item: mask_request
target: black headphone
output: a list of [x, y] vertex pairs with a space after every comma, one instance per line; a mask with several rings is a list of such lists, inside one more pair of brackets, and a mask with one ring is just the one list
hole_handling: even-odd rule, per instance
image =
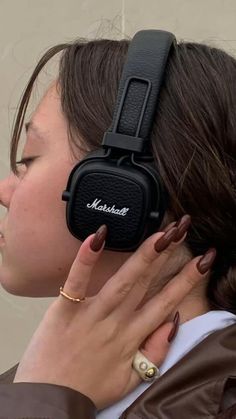
[[102, 147], [94, 152], [90, 153], [74, 167], [69, 177], [66, 189], [62, 195], [62, 200], [67, 201], [66, 212], [67, 225], [72, 235], [82, 241], [97, 230], [102, 224], [106, 224], [108, 228], [108, 234], [105, 248], [118, 251], [133, 251], [149, 236], [158, 230], [167, 207], [168, 196], [157, 170], [154, 166], [154, 159], [150, 148], [151, 143], [149, 138], [167, 62], [172, 46], [176, 41], [174, 35], [166, 31], [152, 30], [143, 30], [136, 33], [130, 44], [121, 77], [112, 125], [104, 135]]

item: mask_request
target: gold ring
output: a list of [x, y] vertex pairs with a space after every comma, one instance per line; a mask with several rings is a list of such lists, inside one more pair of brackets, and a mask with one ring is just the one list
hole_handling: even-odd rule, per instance
[[75, 298], [70, 296], [66, 293], [63, 291], [63, 287], [61, 285], [60, 290], [60, 294], [64, 297], [73, 302], [84, 302], [86, 298], [85, 297], [83, 298]]

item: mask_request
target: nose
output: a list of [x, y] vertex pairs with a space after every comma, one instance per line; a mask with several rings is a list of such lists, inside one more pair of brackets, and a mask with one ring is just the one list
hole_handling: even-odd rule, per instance
[[19, 181], [18, 177], [11, 172], [9, 176], [2, 180], [0, 180], [0, 205], [1, 205], [8, 209], [9, 208], [12, 196], [19, 182]]

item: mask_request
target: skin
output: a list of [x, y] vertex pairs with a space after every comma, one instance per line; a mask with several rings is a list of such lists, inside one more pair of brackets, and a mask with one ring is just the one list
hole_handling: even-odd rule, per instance
[[[71, 266], [82, 243], [71, 235], [67, 227], [65, 214], [66, 204], [61, 199], [62, 192], [65, 188], [69, 174], [76, 162], [73, 157], [69, 144], [66, 121], [62, 113], [58, 90], [54, 84], [48, 90], [36, 109], [31, 119], [22, 155], [24, 157], [37, 157], [26, 167], [21, 166], [19, 178], [12, 174], [0, 182], [0, 202], [8, 210], [0, 225], [0, 230], [4, 235], [4, 241], [0, 247], [2, 255], [2, 264], [0, 268], [0, 281], [3, 287], [9, 292], [16, 295], [35, 297], [57, 296], [59, 292], [59, 287], [66, 282]], [[104, 251], [93, 270], [87, 291], [88, 296], [95, 295], [107, 281], [119, 268], [131, 254], [127, 253]], [[182, 322], [209, 310], [205, 297], [205, 290], [206, 282], [203, 283], [185, 298], [179, 307]], [[158, 291], [158, 282], [159, 287], [181, 269], [191, 256], [184, 251], [184, 246], [180, 246], [172, 255], [172, 262], [167, 269], [163, 268], [153, 282], [155, 285], [149, 292], [148, 298]]]
[[[76, 162], [72, 156], [68, 141], [66, 121], [61, 111], [60, 100], [55, 84], [48, 91], [33, 114], [22, 155], [23, 157], [36, 156], [38, 157], [26, 167], [20, 166], [20, 178], [12, 174], [0, 182], [0, 196], [1, 204], [7, 209], [7, 213], [0, 226], [0, 231], [4, 233], [5, 242], [0, 248], [2, 255], [2, 265], [0, 269], [0, 280], [3, 287], [9, 292], [17, 295], [35, 297], [54, 296], [58, 295], [60, 286], [65, 282], [71, 266], [82, 243], [71, 235], [67, 227], [65, 214], [66, 204], [61, 199], [62, 192], [65, 188], [69, 174]], [[111, 255], [107, 250], [96, 268], [96, 278], [92, 281], [88, 291], [89, 295], [95, 294], [107, 280], [127, 258], [128, 254], [119, 254]]]
[[[165, 233], [159, 232], [148, 238], [134, 254], [105, 251], [91, 252], [89, 237], [82, 243], [73, 237], [67, 228], [65, 213], [66, 205], [60, 198], [75, 162], [69, 144], [66, 121], [62, 113], [58, 90], [54, 84], [47, 92], [32, 115], [22, 156], [35, 158], [31, 163], [21, 167], [19, 177], [12, 174], [0, 182], [0, 202], [7, 210], [5, 218], [1, 221], [0, 230], [5, 235], [1, 242], [2, 264], [0, 268], [0, 280], [3, 287], [12, 294], [34, 297], [58, 296], [60, 286], [65, 284], [65, 292], [72, 296], [87, 296], [86, 302], [75, 305], [60, 296], [51, 305], [33, 336], [20, 362], [14, 381], [16, 383], [27, 382], [63, 385], [81, 392], [90, 397], [99, 409], [110, 405], [134, 389], [140, 382], [140, 378], [132, 366], [133, 357], [139, 348], [155, 365], [160, 366], [170, 346], [168, 337], [173, 325], [173, 314], [179, 309], [182, 322], [206, 311], [204, 292], [208, 274], [202, 276], [196, 268], [196, 263], [187, 252], [183, 244], [184, 236], [179, 244], [173, 243], [163, 252], [159, 254], [154, 250], [154, 242]], [[110, 373], [102, 383], [100, 378], [104, 373], [104, 366]], [[181, 272], [167, 286], [163, 287], [177, 272]], [[162, 292], [150, 299], [162, 287]], [[94, 357], [94, 353], [99, 354], [99, 361]]]
[[[60, 295], [50, 306], [27, 348], [17, 370], [14, 383], [30, 382], [35, 383], [47, 383], [66, 386], [82, 393], [90, 398], [98, 409], [102, 409], [112, 404], [133, 390], [141, 381], [139, 376], [132, 366], [133, 359], [138, 349], [151, 361], [157, 366], [161, 364], [170, 346], [168, 336], [172, 327], [171, 323], [166, 322], [166, 318], [171, 312], [194, 287], [206, 280], [207, 274], [202, 275], [197, 268], [197, 263], [201, 257], [197, 257], [184, 266], [183, 270], [168, 283], [158, 294], [139, 309], [138, 305], [145, 295], [145, 289], [152, 279], [154, 271], [159, 272], [168, 261], [172, 253], [180, 243], [171, 243], [166, 250], [157, 253], [153, 245], [165, 233], [159, 232], [148, 238], [108, 281], [95, 297], [86, 298], [84, 302], [74, 304]], [[91, 278], [91, 272], [102, 253], [102, 249], [98, 252], [92, 252], [90, 245], [93, 235], [83, 242], [72, 266], [65, 284], [65, 292], [71, 295], [87, 296], [87, 287]]]

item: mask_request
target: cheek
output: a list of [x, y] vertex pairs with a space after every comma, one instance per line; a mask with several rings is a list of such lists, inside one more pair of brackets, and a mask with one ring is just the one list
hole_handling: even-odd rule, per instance
[[61, 199], [61, 195], [67, 180], [67, 172], [63, 175], [61, 171], [53, 174], [53, 180], [49, 181], [51, 172], [47, 170], [42, 170], [39, 178], [33, 176], [24, 178], [12, 198], [7, 220], [6, 233], [6, 244], [3, 254], [3, 264], [14, 270], [16, 275], [21, 275], [33, 279], [32, 275], [38, 278], [49, 280], [66, 275], [79, 249], [81, 242], [72, 236], [67, 227], [65, 212], [66, 208], [65, 204]]
[[36, 176], [23, 179], [11, 200], [11, 204], [9, 209], [7, 231], [19, 239], [24, 242], [37, 240], [38, 244], [50, 241], [58, 230], [58, 237], [64, 231], [65, 233], [64, 210], [63, 203], [60, 198], [61, 192], [61, 182], [55, 178], [52, 182], [46, 173], [41, 172], [40, 178]]

